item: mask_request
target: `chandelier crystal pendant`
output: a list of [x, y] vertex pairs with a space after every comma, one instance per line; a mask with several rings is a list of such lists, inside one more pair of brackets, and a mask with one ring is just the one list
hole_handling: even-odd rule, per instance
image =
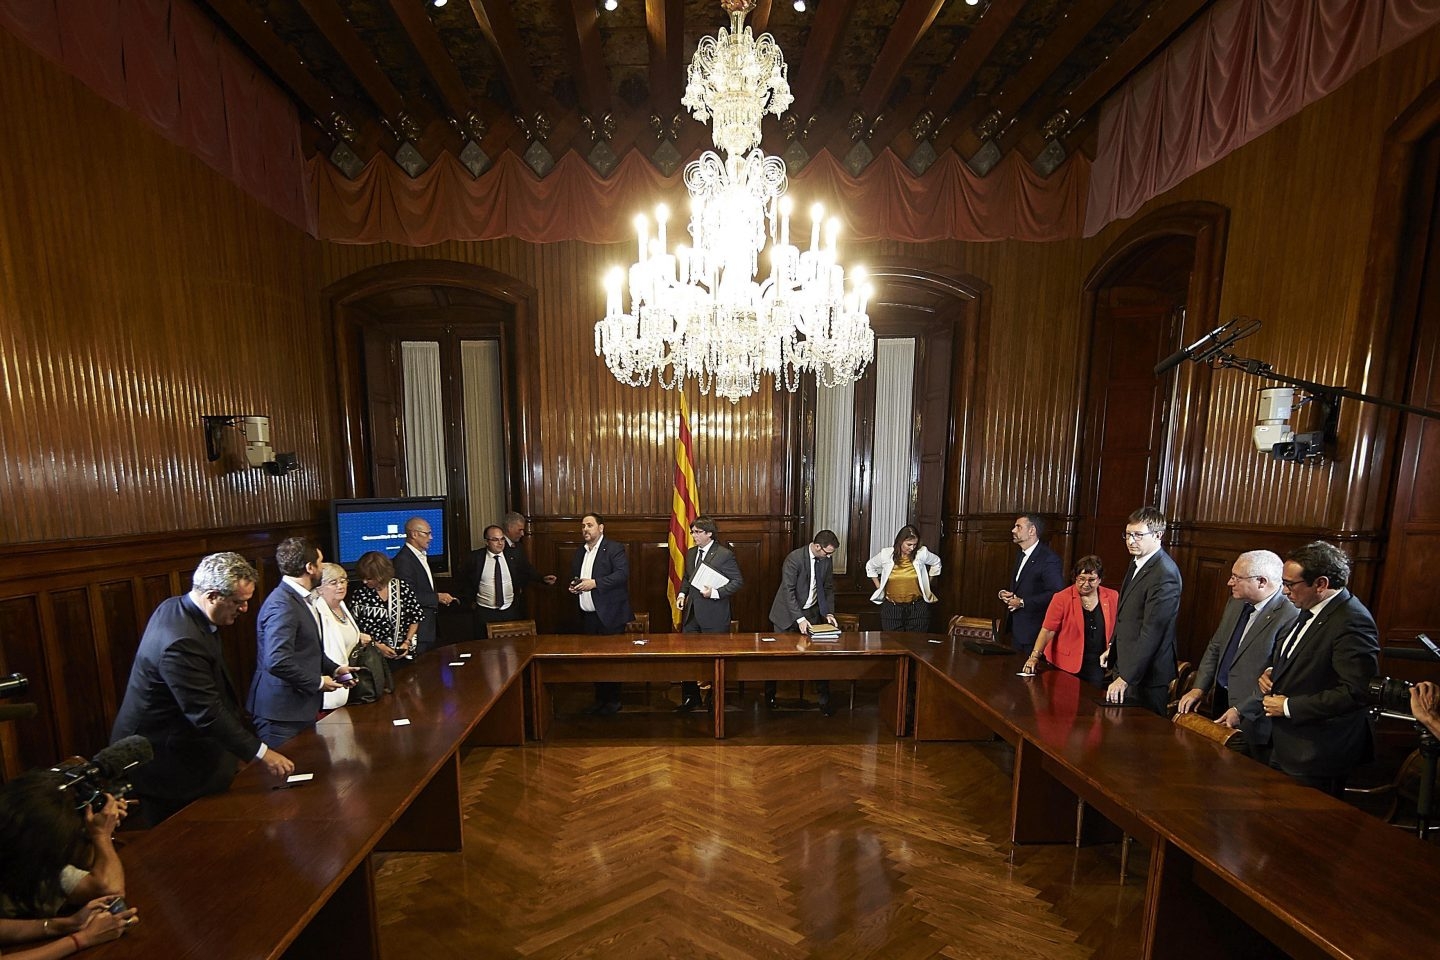
[[[826, 219], [821, 204], [812, 206], [808, 247], [790, 239], [791, 208], [784, 162], [761, 151], [761, 121], [767, 112], [779, 117], [792, 102], [783, 55], [769, 33], [756, 40], [743, 22], [755, 0], [721, 0], [731, 27], [700, 41], [689, 69], [684, 104], [699, 121], [713, 120], [713, 141], [721, 153], [707, 151], [685, 167], [683, 178], [690, 197], [689, 244], [668, 244], [669, 208], [656, 207], [653, 237], [646, 216], [636, 217], [637, 259], [627, 272], [616, 266], [606, 278], [606, 315], [595, 326], [595, 348], [619, 382], [644, 387], [657, 380], [664, 389], [680, 389], [687, 378], [695, 378], [703, 395], [713, 392], [734, 402], [757, 391], [764, 374], [793, 393], [808, 371], [826, 388], [856, 381], [874, 357], [874, 336], [865, 310], [870, 293], [862, 270], [852, 270], [848, 292], [845, 271], [837, 258], [838, 219]], [[630, 312], [623, 311], [623, 292], [628, 280]], [[761, 280], [762, 262], [769, 273]]]

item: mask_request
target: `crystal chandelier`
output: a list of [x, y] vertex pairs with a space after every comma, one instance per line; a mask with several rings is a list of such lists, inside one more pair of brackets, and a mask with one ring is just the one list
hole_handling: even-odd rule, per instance
[[[865, 309], [869, 293], [862, 270], [853, 270], [849, 287], [835, 251], [840, 222], [826, 219], [820, 203], [812, 207], [808, 248], [790, 240], [791, 205], [784, 162], [760, 151], [761, 121], [766, 112], [780, 116], [792, 102], [783, 55], [768, 33], [755, 40], [743, 22], [755, 0], [722, 0], [731, 28], [701, 39], [691, 64], [683, 103], [699, 121], [713, 120], [713, 141], [725, 157], [709, 150], [684, 168], [684, 182], [690, 196], [689, 245], [667, 243], [668, 207], [656, 207], [654, 236], [647, 217], [636, 217], [638, 260], [628, 269], [630, 311], [621, 310], [626, 273], [616, 266], [606, 279], [606, 316], [595, 325], [596, 351], [621, 383], [646, 387], [656, 378], [664, 389], [678, 389], [692, 376], [704, 395], [712, 391], [734, 402], [757, 391], [764, 373], [793, 393], [808, 370], [826, 387], [856, 381], [874, 356], [874, 338]], [[767, 237], [769, 273], [763, 280], [759, 272]]]

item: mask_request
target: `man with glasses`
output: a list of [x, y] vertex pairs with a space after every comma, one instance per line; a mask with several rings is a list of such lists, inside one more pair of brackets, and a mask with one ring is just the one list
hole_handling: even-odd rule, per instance
[[[689, 528], [695, 545], [686, 553], [680, 590], [677, 594], [676, 603], [682, 614], [682, 632], [711, 633], [730, 633], [731, 598], [743, 585], [743, 579], [734, 553], [728, 546], [715, 540], [718, 529], [713, 519], [707, 516], [698, 516]], [[683, 681], [682, 686], [682, 700], [676, 712], [690, 712], [701, 705], [699, 684], [694, 681]], [[702, 576], [699, 586], [694, 581], [704, 567], [727, 580], [717, 588], [705, 582], [706, 577]]]
[[154, 759], [130, 771], [143, 821], [153, 826], [198, 797], [228, 789], [239, 762], [259, 761], [272, 776], [283, 777], [294, 772], [294, 764], [278, 751], [267, 748], [243, 722], [236, 690], [225, 663], [218, 628], [232, 625], [254, 597], [258, 576], [253, 566], [238, 554], [227, 552], [205, 556], [195, 570], [189, 593], [163, 601], [153, 613], [141, 639], [110, 742], [134, 735], [144, 736], [154, 746]]
[[[809, 635], [812, 624], [824, 620], [835, 626], [833, 557], [839, 546], [838, 536], [830, 529], [816, 532], [809, 544], [791, 552], [783, 562], [781, 583], [773, 602], [769, 617], [776, 630]], [[814, 681], [822, 713], [827, 716], [833, 715], [828, 680]], [[767, 706], [776, 708], [777, 681], [765, 681], [764, 689]]]
[[541, 577], [517, 545], [511, 545], [503, 528], [492, 524], [484, 530], [485, 548], [471, 552], [469, 593], [474, 600], [474, 628], [476, 637], [485, 637], [488, 623], [527, 618], [526, 587], [537, 580], [552, 585], [557, 578], [553, 575]]
[[1113, 665], [1118, 675], [1106, 690], [1106, 701], [1138, 704], [1163, 716], [1166, 711], [1168, 685], [1176, 677], [1176, 624], [1183, 581], [1178, 568], [1161, 546], [1167, 520], [1158, 509], [1148, 506], [1135, 511], [1129, 516], [1123, 540], [1134, 561], [1128, 565], [1121, 586], [1113, 639], [1102, 665]]
[[[1187, 713], [1197, 709], [1207, 694], [1211, 694], [1211, 714], [1218, 723], [1241, 730], [1242, 704], [1259, 698], [1257, 679], [1268, 665], [1275, 638], [1285, 633], [1299, 613], [1282, 591], [1282, 561], [1278, 555], [1265, 549], [1242, 553], [1234, 563], [1228, 583], [1231, 595], [1197, 670], [1194, 687], [1180, 698], [1178, 712]], [[1231, 741], [1234, 746], [1250, 748], [1239, 736]]]
[[1351, 769], [1373, 758], [1373, 746], [1366, 712], [1367, 686], [1378, 671], [1378, 631], [1371, 613], [1346, 587], [1351, 567], [1343, 551], [1331, 544], [1318, 540], [1292, 551], [1284, 562], [1282, 585], [1290, 600], [1300, 611], [1289, 630], [1277, 637], [1270, 664], [1257, 683], [1263, 698], [1254, 714], [1258, 737], [1269, 731], [1269, 764], [1304, 784], [1340, 797]]
[[416, 634], [414, 650], [418, 653], [424, 652], [436, 645], [438, 607], [456, 602], [451, 594], [436, 589], [433, 574], [428, 561], [428, 551], [433, 534], [430, 524], [419, 516], [408, 519], [405, 526], [406, 540], [393, 558], [394, 573], [409, 585], [421, 607], [423, 616]]

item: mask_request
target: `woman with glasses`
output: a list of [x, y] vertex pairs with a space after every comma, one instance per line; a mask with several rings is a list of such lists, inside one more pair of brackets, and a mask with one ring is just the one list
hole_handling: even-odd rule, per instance
[[1118, 598], [1117, 591], [1101, 585], [1104, 565], [1098, 556], [1088, 554], [1075, 564], [1073, 585], [1053, 595], [1033, 651], [1025, 663], [1023, 672], [1033, 675], [1042, 656], [1053, 665], [1095, 686], [1102, 686], [1105, 679], [1100, 657], [1108, 647], [1115, 627]]
[[[322, 643], [325, 655], [338, 664], [349, 664], [352, 651], [358, 645], [372, 643], [371, 635], [360, 630], [355, 617], [345, 603], [349, 584], [348, 575], [342, 566], [332, 563], [322, 563], [322, 581], [317, 589], [321, 601], [315, 604], [321, 625]], [[330, 711], [345, 705], [350, 693], [350, 687], [343, 687], [327, 692], [323, 696], [322, 710]]]
[[930, 625], [930, 605], [938, 600], [930, 588], [930, 580], [941, 573], [941, 559], [921, 545], [918, 530], [912, 525], [905, 525], [898, 532], [892, 546], [882, 549], [866, 563], [866, 572], [876, 589], [869, 599], [880, 607], [881, 630], [928, 633]]
[[348, 606], [354, 613], [359, 631], [369, 635], [380, 645], [379, 649], [389, 658], [409, 656], [424, 612], [408, 583], [396, 577], [393, 563], [385, 554], [378, 551], [371, 551], [362, 555], [357, 562], [357, 570], [362, 583], [351, 592]]

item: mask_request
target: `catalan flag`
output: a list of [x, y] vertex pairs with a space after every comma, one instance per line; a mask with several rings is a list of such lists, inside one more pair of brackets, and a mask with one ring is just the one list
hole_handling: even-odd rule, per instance
[[694, 467], [694, 449], [690, 430], [688, 406], [684, 391], [677, 391], [680, 403], [678, 433], [675, 450], [674, 486], [668, 540], [669, 558], [668, 595], [674, 628], [678, 628], [681, 622], [681, 614], [675, 603], [682, 581], [686, 553], [694, 542], [690, 534], [690, 526], [699, 514], [698, 495]]

